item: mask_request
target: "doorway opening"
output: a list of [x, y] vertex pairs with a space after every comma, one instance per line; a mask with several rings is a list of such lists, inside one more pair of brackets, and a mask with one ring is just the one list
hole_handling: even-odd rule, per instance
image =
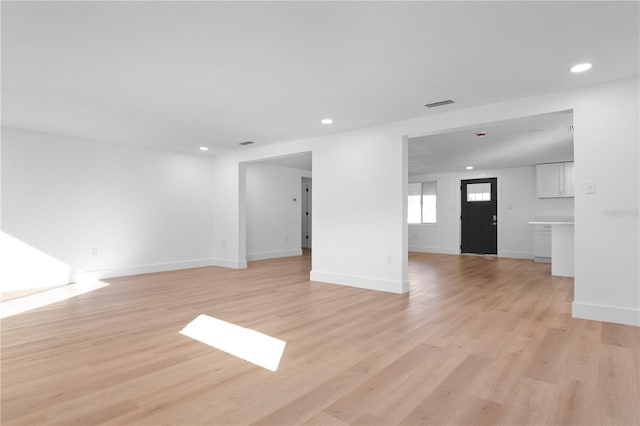
[[[407, 246], [409, 252], [448, 254], [473, 253], [494, 255], [499, 257], [535, 260], [539, 247], [534, 238], [534, 229], [529, 222], [548, 217], [573, 218], [575, 210], [572, 186], [574, 165], [573, 110], [564, 110], [535, 115], [440, 130], [436, 132], [408, 136], [407, 163]], [[557, 194], [545, 193], [543, 183], [550, 181], [541, 173], [551, 162], [556, 170], [562, 170], [567, 189]], [[429, 220], [416, 216], [420, 210], [412, 218], [411, 201], [422, 197], [422, 209], [424, 214], [425, 196], [433, 193], [434, 216]], [[468, 230], [464, 220], [465, 215], [482, 222], [474, 231]], [[478, 186], [464, 192], [462, 187], [465, 182], [469, 185], [488, 184], [491, 190]], [[425, 185], [432, 185], [435, 189], [430, 192], [425, 191]], [[556, 174], [555, 187], [561, 181]], [[492, 200], [483, 200], [484, 194]]]
[[[302, 190], [301, 182], [311, 182], [312, 152], [299, 153], [244, 162], [242, 168], [244, 175], [244, 189], [241, 202], [244, 222], [244, 255], [249, 267], [253, 261], [308, 255], [302, 251], [311, 247], [311, 221], [308, 220], [308, 233], [303, 235], [303, 211], [311, 216], [311, 195]], [[303, 242], [308, 234], [310, 242]]]

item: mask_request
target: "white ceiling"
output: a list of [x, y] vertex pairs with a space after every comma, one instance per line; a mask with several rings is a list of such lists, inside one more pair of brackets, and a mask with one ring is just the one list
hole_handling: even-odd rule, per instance
[[[409, 176], [447, 172], [466, 172], [466, 166], [473, 166], [475, 170], [483, 170], [516, 167], [552, 162], [573, 161], [573, 133], [570, 128], [573, 124], [573, 111], [564, 111], [492, 123], [461, 129], [446, 133], [413, 138], [409, 139]], [[481, 131], [487, 135], [483, 137], [475, 136]]]
[[[198, 146], [209, 145], [208, 155], [241, 149], [237, 143], [252, 139], [257, 147], [282, 141], [353, 129], [465, 107], [639, 75], [639, 2], [247, 2], [2, 2], [2, 125], [87, 138], [199, 153]], [[581, 61], [593, 62], [593, 70], [573, 76], [567, 68]], [[423, 104], [453, 98], [456, 104], [429, 111]], [[333, 117], [335, 124], [325, 127], [318, 122], [325, 117]]]

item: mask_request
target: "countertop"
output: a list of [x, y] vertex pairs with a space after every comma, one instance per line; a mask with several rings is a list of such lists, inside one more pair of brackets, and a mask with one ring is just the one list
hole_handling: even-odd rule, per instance
[[574, 225], [574, 217], [555, 217], [551, 216], [549, 217], [535, 217], [534, 220], [528, 222], [528, 224], [539, 225]]

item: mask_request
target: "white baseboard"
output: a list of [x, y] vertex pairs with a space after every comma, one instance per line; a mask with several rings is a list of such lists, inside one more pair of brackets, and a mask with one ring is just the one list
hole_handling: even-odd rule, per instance
[[313, 281], [342, 285], [365, 289], [401, 294], [409, 292], [409, 281], [399, 281], [381, 280], [367, 277], [339, 274], [315, 271], [311, 271], [310, 276], [310, 280]]
[[212, 266], [218, 266], [237, 269], [241, 269], [246, 268], [246, 262], [242, 262], [233, 260], [208, 258], [201, 259], [146, 265], [139, 265], [87, 271], [76, 271], [71, 273], [69, 282], [76, 282], [79, 274], [86, 274], [96, 279], [102, 279], [125, 276], [168, 271], [194, 268]]
[[441, 248], [437, 247], [419, 246], [409, 246], [407, 251], [414, 252], [426, 253], [445, 254], [456, 254], [454, 255], [460, 254], [460, 250], [455, 248]]
[[640, 327], [640, 309], [603, 305], [575, 302], [572, 303], [572, 317], [577, 318], [622, 324], [636, 326]]
[[534, 254], [532, 253], [523, 252], [507, 251], [502, 251], [498, 253], [498, 257], [506, 258], [521, 259], [534, 259]]
[[[407, 251], [414, 252], [424, 253], [445, 254], [451, 254], [456, 255], [461, 254], [459, 249], [451, 248], [432, 247], [424, 246], [409, 246]], [[502, 251], [498, 253], [498, 257], [506, 258], [523, 259], [533, 259], [533, 253], [520, 252], [510, 251]]]
[[302, 249], [294, 249], [290, 250], [286, 250], [265, 252], [255, 253], [247, 253], [246, 257], [248, 262], [249, 261], [261, 260], [279, 258], [285, 257], [300, 256], [302, 255]]
[[247, 269], [247, 260], [227, 259], [219, 259], [215, 258], [211, 260], [213, 261], [212, 266], [216, 266], [234, 269]]

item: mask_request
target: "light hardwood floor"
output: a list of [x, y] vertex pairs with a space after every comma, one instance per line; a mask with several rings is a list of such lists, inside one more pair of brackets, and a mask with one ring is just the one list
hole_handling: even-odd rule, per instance
[[[202, 424], [336, 425], [353, 424], [494, 424], [517, 425], [569, 424], [636, 425], [640, 423], [640, 328], [574, 319], [570, 315], [573, 279], [551, 277], [549, 265], [522, 260], [427, 254], [410, 254], [411, 294], [395, 295], [309, 281], [310, 256], [299, 257], [251, 262], [248, 270], [238, 271], [212, 267], [111, 279], [108, 287], [2, 321], [2, 424], [115, 424], [138, 425], [167, 424], [197, 425]], [[287, 341], [278, 372], [268, 371], [181, 335], [179, 331], [199, 314], [206, 314]]]
[[47, 291], [52, 288], [36, 288], [32, 289], [18, 290], [12, 291], [0, 292], [0, 302], [2, 302], [19, 298]]

